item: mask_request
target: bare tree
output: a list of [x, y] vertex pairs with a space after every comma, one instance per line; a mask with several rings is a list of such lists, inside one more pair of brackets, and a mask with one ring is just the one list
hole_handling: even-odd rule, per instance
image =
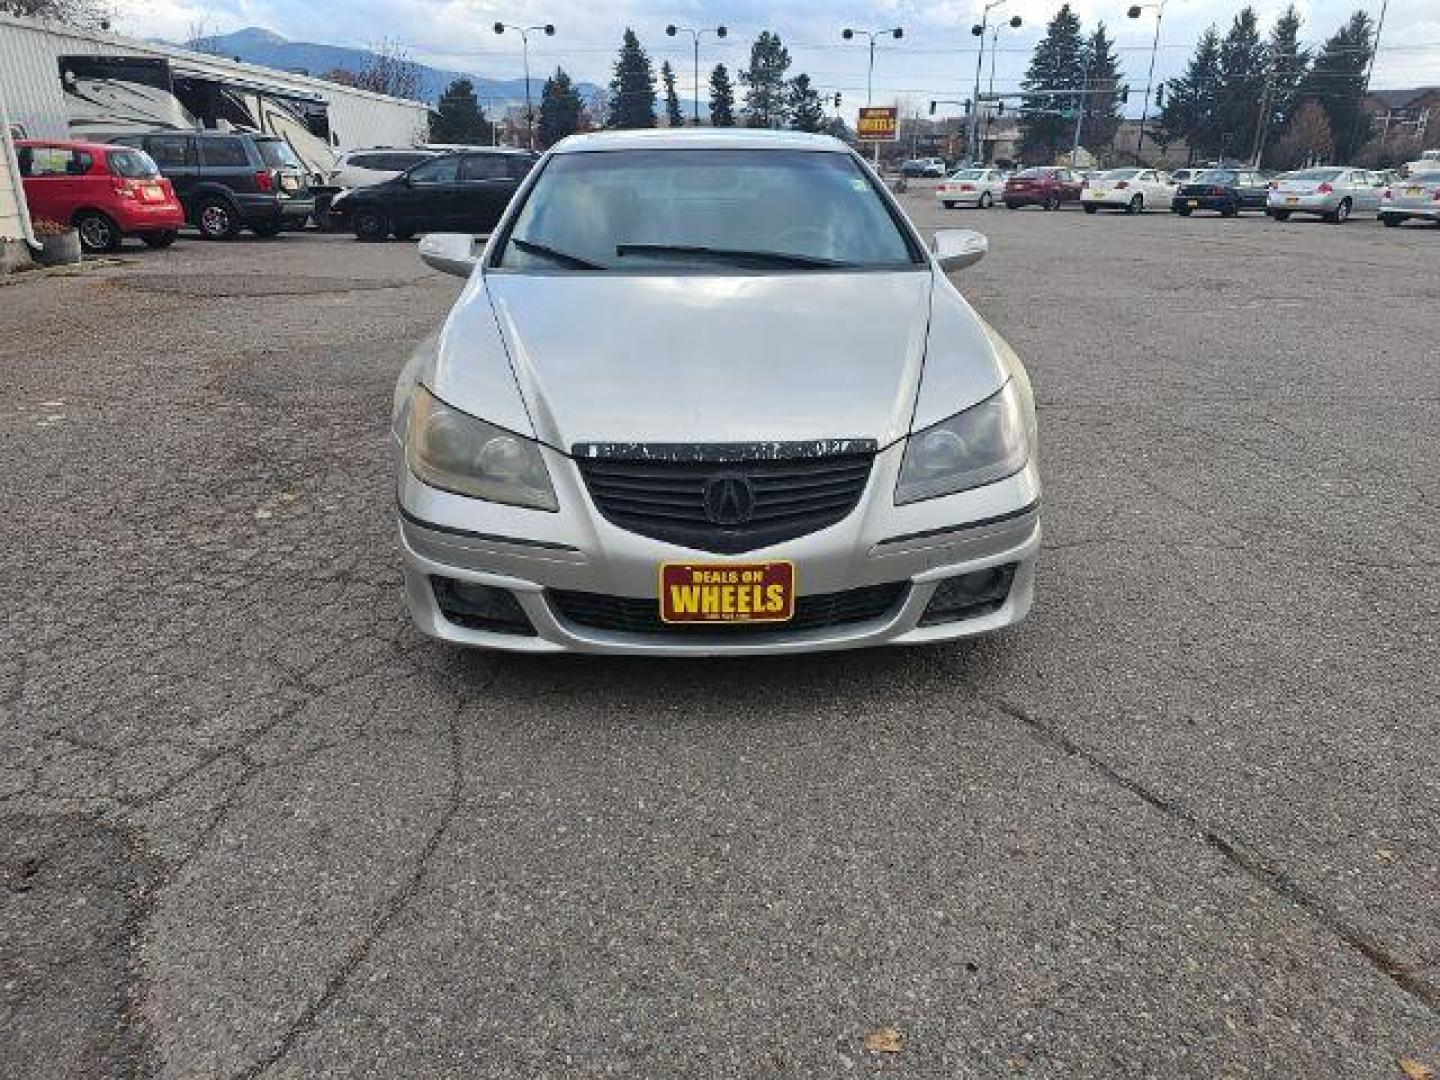
[[204, 15], [188, 23], [185, 42], [186, 47], [196, 52], [212, 55], [220, 55], [218, 35], [208, 16]]
[[112, 13], [110, 5], [104, 0], [0, 0], [0, 13], [50, 20], [90, 28], [107, 27]]
[[365, 67], [356, 75], [356, 84], [359, 88], [396, 97], [413, 98], [417, 96], [420, 88], [420, 70], [403, 45], [391, 39], [382, 39], [368, 46], [369, 55]]

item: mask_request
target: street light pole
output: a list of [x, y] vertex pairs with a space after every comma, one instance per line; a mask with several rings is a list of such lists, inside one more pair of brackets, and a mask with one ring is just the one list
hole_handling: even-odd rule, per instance
[[[983, 66], [984, 48], [984, 35], [989, 26], [988, 17], [991, 11], [1003, 5], [1008, 0], [990, 0], [983, 6], [981, 22], [972, 26], [971, 32], [978, 40], [979, 44], [972, 100], [971, 131], [967, 155], [971, 164], [977, 164], [976, 148], [979, 143], [980, 80]], [[1018, 15], [1009, 19], [1009, 25], [1013, 28], [1018, 28], [1023, 23]], [[993, 89], [993, 56], [995, 44], [992, 40], [992, 91]], [[997, 25], [995, 37], [998, 41], [998, 27]]]
[[[869, 60], [867, 74], [867, 106], [871, 105], [873, 100], [873, 76], [876, 40], [878, 36], [888, 35], [897, 40], [903, 38], [903, 28], [897, 27], [888, 29], [875, 31], [846, 28], [842, 29], [842, 38], [847, 41], [852, 40], [857, 34], [869, 36]], [[874, 142], [874, 159], [878, 172], [879, 160], [879, 140]]]
[[1139, 19], [1144, 10], [1153, 9], [1156, 13], [1156, 21], [1148, 72], [1145, 97], [1142, 107], [1142, 116], [1137, 137], [1136, 160], [1139, 164], [1153, 86], [1153, 76], [1166, 0], [1157, 0], [1159, 2], [1131, 5], [1126, 13], [1130, 19]]
[[549, 23], [525, 27], [496, 21], [493, 25], [494, 32], [499, 36], [508, 29], [519, 33], [522, 38], [523, 67], [525, 84], [527, 135], [528, 148], [533, 151], [535, 148], [533, 111], [528, 60], [528, 34], [532, 31], [542, 31], [547, 36], [555, 35], [555, 26]]
[[699, 41], [701, 36], [707, 33], [714, 33], [718, 39], [724, 39], [728, 33], [727, 26], [721, 25], [713, 28], [702, 28], [698, 29], [670, 24], [665, 29], [667, 36], [674, 37], [681, 31], [692, 35], [694, 64], [693, 77], [693, 125], [699, 127]]

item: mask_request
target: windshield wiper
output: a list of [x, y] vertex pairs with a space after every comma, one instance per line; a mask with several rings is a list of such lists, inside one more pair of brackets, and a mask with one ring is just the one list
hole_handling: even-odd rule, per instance
[[606, 267], [583, 258], [537, 242], [520, 238], [511, 237], [509, 242], [527, 253], [546, 257], [576, 269], [595, 270], [606, 270]]
[[719, 248], [707, 246], [635, 243], [616, 244], [616, 255], [622, 257], [629, 255], [666, 255], [695, 256], [736, 261], [752, 261], [772, 264], [814, 268], [842, 268], [853, 267], [855, 263], [815, 256], [769, 250], [752, 250]]

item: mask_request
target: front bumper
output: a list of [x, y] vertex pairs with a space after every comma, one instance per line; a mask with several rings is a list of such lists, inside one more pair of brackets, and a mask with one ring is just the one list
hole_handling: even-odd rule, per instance
[[[594, 508], [572, 461], [548, 449], [544, 450], [561, 509], [554, 514], [481, 503], [424, 486], [399, 462], [400, 535], [408, 606], [418, 628], [425, 634], [458, 644], [536, 653], [566, 652], [682, 656], [754, 655], [831, 650], [889, 644], [922, 644], [991, 632], [1022, 620], [1030, 608], [1040, 539], [1038, 475], [1033, 461], [1014, 477], [971, 491], [896, 508], [892, 498], [902, 444], [878, 453], [862, 502], [844, 521], [806, 536], [734, 557], [705, 554], [624, 531], [605, 521]], [[796, 565], [799, 596], [821, 595], [896, 583], [905, 586], [896, 602], [881, 614], [857, 621], [805, 630], [704, 625], [665, 627], [661, 632], [625, 632], [579, 624], [563, 616], [551, 595], [555, 589], [656, 602], [658, 565], [666, 561], [702, 561], [720, 564], [789, 560]], [[509, 591], [534, 630], [531, 635], [465, 627], [444, 617], [431, 579], [436, 577]], [[941, 582], [959, 575], [1013, 565], [1014, 576], [1003, 602], [955, 620], [922, 625], [922, 617]]]

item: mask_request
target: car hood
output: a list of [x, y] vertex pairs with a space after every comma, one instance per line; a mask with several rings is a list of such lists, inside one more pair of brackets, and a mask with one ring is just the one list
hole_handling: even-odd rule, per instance
[[714, 443], [870, 438], [885, 446], [908, 432], [924, 362], [933, 283], [930, 272], [803, 273], [771, 275], [485, 275], [484, 284], [535, 436], [566, 453], [580, 443]]

